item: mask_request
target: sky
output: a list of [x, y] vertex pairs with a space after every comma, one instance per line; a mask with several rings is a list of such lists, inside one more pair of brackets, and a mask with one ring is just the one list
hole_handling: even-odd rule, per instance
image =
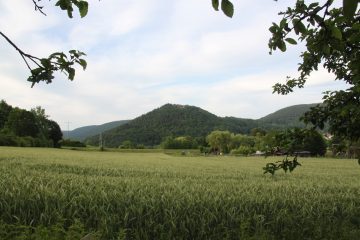
[[52, 84], [39, 83], [32, 88], [27, 80], [29, 72], [21, 57], [4, 39], [0, 38], [0, 99], [4, 99], [8, 104], [30, 110], [38, 105], [44, 108], [51, 119], [56, 120], [64, 131], [87, 125], [97, 125], [116, 120], [132, 119], [168, 103], [198, 106], [221, 117], [228, 116], [257, 119], [284, 107], [292, 105], [321, 102], [323, 91], [346, 88], [343, 83], [334, 81], [334, 76], [323, 69], [313, 73], [305, 87], [285, 96], [272, 94], [272, 86], [278, 82], [284, 83], [288, 75], [296, 78], [300, 52], [304, 51], [304, 45], [290, 47], [286, 53], [276, 52], [270, 55], [267, 43], [271, 35], [268, 30], [272, 22], [279, 22], [280, 18], [277, 13], [288, 8], [289, 1], [258, 0], [254, 1], [234, 1], [235, 13], [232, 19], [212, 9], [211, 0], [180, 0], [176, 1], [158, 0], [90, 0], [89, 13], [84, 19], [76, 12], [73, 19], [69, 19], [65, 12], [54, 6], [55, 0], [40, 2], [44, 7], [45, 16], [34, 10], [33, 2], [29, 0], [0, 1], [0, 30], [4, 33], [25, 52], [40, 57], [46, 57], [53, 52], [77, 49], [85, 52], [88, 66], [85, 72], [78, 67], [74, 81], [69, 81], [63, 74], [57, 74]]

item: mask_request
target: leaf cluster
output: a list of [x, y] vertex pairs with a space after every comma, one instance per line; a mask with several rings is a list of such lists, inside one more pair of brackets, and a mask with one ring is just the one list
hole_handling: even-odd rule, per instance
[[75, 70], [74, 65], [78, 64], [85, 70], [87, 66], [87, 62], [81, 57], [85, 55], [85, 53], [75, 50], [70, 50], [68, 56], [62, 52], [56, 52], [52, 54], [47, 58], [39, 59], [31, 56], [27, 57], [34, 62], [37, 66], [36, 68], [32, 69], [28, 66], [30, 68], [31, 74], [27, 80], [32, 83], [32, 87], [37, 83], [44, 80], [47, 84], [52, 82], [54, 78], [54, 74], [56, 71], [60, 71], [66, 74], [69, 80], [73, 80], [75, 76]]
[[[322, 7], [317, 1], [308, 5], [303, 1], [298, 0], [294, 8], [289, 8], [284, 12], [278, 13], [284, 17], [279, 24], [273, 23], [269, 30], [272, 34], [269, 43], [270, 53], [275, 50], [279, 49], [284, 52], [287, 48], [286, 44], [296, 45], [300, 40], [306, 42], [306, 50], [301, 54], [302, 60], [298, 69], [301, 75], [297, 78], [292, 78], [288, 77], [286, 84], [277, 84], [273, 87], [275, 92], [281, 94], [286, 94], [292, 92], [294, 87], [302, 88], [311, 72], [318, 70], [319, 64], [323, 63], [324, 68], [336, 75], [336, 79], [344, 80], [348, 83], [353, 84], [359, 81], [359, 72], [360, 60], [359, 56], [360, 26], [360, 16], [359, 11], [355, 13], [356, 7], [353, 15], [344, 15], [345, 9], [332, 7], [334, 0], [328, 0]], [[297, 41], [288, 35], [295, 34]]]
[[[315, 129], [317, 127], [323, 129], [327, 124], [331, 133], [350, 140], [358, 140], [360, 137], [360, 111], [358, 106], [360, 105], [360, 10], [357, 10], [358, 0], [343, 0], [343, 8], [338, 8], [333, 6], [334, 0], [328, 0], [322, 6], [318, 1], [307, 5], [303, 0], [298, 0], [293, 8], [289, 8], [284, 12], [278, 13], [284, 17], [279, 24], [274, 23], [269, 29], [272, 34], [269, 44], [270, 52], [279, 49], [286, 52], [286, 44], [297, 44], [298, 41], [305, 43], [306, 49], [301, 55], [302, 60], [299, 64], [298, 69], [300, 76], [296, 78], [287, 77], [287, 80], [285, 84], [278, 83], [273, 86], [273, 91], [279, 94], [288, 94], [296, 87], [302, 88], [313, 71], [317, 71], [320, 64], [330, 73], [334, 74], [336, 80], [344, 81], [349, 87], [348, 89], [339, 91], [328, 91], [324, 93], [323, 99], [323, 103], [311, 109], [302, 119], [307, 124], [312, 124]], [[298, 40], [289, 37], [292, 33]]]
[[58, 0], [55, 5], [59, 7], [63, 10], [67, 11], [68, 17], [72, 19], [73, 15], [74, 6], [78, 8], [79, 12], [79, 13], [82, 18], [86, 16], [88, 12], [88, 2], [83, 0]]
[[[315, 156], [324, 156], [326, 151], [327, 147], [326, 143], [323, 137], [320, 133], [313, 129], [307, 129], [293, 128], [280, 132], [276, 133], [274, 137], [274, 144], [276, 144], [276, 147], [272, 148], [271, 151], [267, 151], [266, 156], [282, 154], [287, 154], [284, 160], [273, 163], [267, 163], [263, 169], [264, 173], [269, 173], [273, 176], [277, 170], [282, 169], [286, 172], [292, 172], [297, 166], [301, 166], [297, 159], [298, 155], [301, 151], [307, 151], [310, 155]], [[293, 160], [289, 160], [287, 156], [294, 156]]]
[[[22, 50], [14, 43], [9, 39], [9, 37], [0, 31], [0, 35], [12, 46], [18, 51], [31, 73], [27, 80], [32, 83], [31, 88], [37, 83], [41, 81], [45, 81], [47, 83], [51, 83], [54, 78], [54, 74], [57, 70], [66, 74], [69, 80], [73, 80], [75, 76], [75, 71], [74, 64], [79, 64], [85, 71], [87, 63], [82, 57], [86, 54], [77, 50], [70, 50], [68, 56], [62, 52], [58, 52], [52, 53], [49, 57], [45, 58], [39, 58], [26, 53]], [[85, 17], [88, 12], [88, 2], [83, 0], [58, 0], [55, 5], [59, 7], [63, 10], [66, 10], [69, 18], [73, 17], [74, 6], [78, 8], [81, 17]], [[38, 11], [44, 15], [46, 15], [43, 10], [43, 6], [38, 5], [41, 0], [32, 0], [35, 7], [35, 11]], [[35, 65], [33, 68], [30, 64]]]
[[331, 92], [330, 91], [326, 92], [323, 98], [324, 102], [323, 103], [311, 108], [309, 112], [305, 113], [302, 119], [306, 124], [311, 124], [315, 127], [319, 127], [320, 129], [324, 129], [326, 122], [329, 127], [329, 131], [336, 136], [342, 137], [351, 141], [358, 141], [360, 138], [360, 110], [359, 106], [360, 100], [360, 93], [359, 88], [354, 86], [349, 89], [351, 90], [343, 90]]
[[287, 155], [282, 161], [278, 161], [274, 163], [267, 163], [265, 167], [263, 167], [264, 173], [264, 174], [269, 173], [272, 175], [274, 175], [277, 170], [283, 169], [285, 173], [290, 172], [292, 172], [297, 166], [301, 166], [297, 159], [297, 155], [295, 155], [293, 159], [294, 160], [289, 160]]
[[217, 11], [219, 11], [219, 6], [224, 14], [228, 17], [232, 18], [232, 17], [234, 13], [234, 7], [232, 3], [228, 0], [221, 0], [221, 5], [219, 0], [212, 0], [212, 4], [213, 8]]

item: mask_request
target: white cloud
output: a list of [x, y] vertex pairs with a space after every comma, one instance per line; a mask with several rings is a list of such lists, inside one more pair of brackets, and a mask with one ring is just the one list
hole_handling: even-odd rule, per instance
[[61, 75], [57, 75], [53, 84], [47, 85], [43, 84], [37, 85], [32, 89], [26, 80], [28, 72], [19, 55], [1, 39], [0, 46], [0, 96], [13, 105], [28, 108], [40, 105], [46, 109], [47, 113], [63, 127], [68, 127], [64, 122], [71, 121], [71, 128], [123, 119], [131, 119], [169, 102], [199, 106], [218, 115], [257, 118], [280, 108], [294, 104], [317, 102], [321, 100], [321, 92], [329, 87], [344, 87], [333, 84], [333, 77], [322, 70], [313, 74], [309, 80], [306, 88], [287, 96], [273, 95], [271, 87], [275, 82], [284, 82], [287, 75], [297, 77], [297, 64], [301, 47], [289, 49], [285, 54], [275, 53], [272, 57], [268, 55], [267, 42], [270, 35], [267, 30], [271, 23], [279, 18], [276, 13], [289, 3], [265, 1], [254, 2], [248, 1], [235, 2], [235, 15], [232, 20], [213, 10], [208, 0], [196, 1], [122, 0], [91, 1], [88, 17], [81, 19], [76, 12], [74, 19], [68, 19], [66, 13], [53, 6], [54, 2], [45, 1], [47, 17], [33, 11], [32, 1], [0, 1], [0, 29], [5, 32], [25, 50], [39, 56], [43, 56], [55, 51], [75, 48], [87, 52], [88, 68], [85, 72], [77, 70], [75, 82], [71, 82]]
[[[46, 30], [53, 27], [58, 23], [59, 19], [55, 16], [48, 16], [46, 17], [39, 12], [34, 10], [34, 4], [30, 1], [2, 1], [0, 4], [0, 16], [1, 30], [7, 34], [12, 38], [17, 39], [21, 39], [26, 40], [31, 35], [37, 32], [41, 31]], [[46, 0], [44, 3], [46, 4]]]

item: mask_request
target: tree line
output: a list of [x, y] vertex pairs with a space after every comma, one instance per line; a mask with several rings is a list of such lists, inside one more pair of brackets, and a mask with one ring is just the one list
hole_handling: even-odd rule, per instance
[[5, 100], [0, 100], [0, 146], [10, 146], [33, 147], [60, 147], [60, 140], [62, 140], [62, 133], [58, 123], [50, 119], [48, 115], [46, 115], [45, 110], [39, 106], [32, 109], [30, 111], [9, 105]]
[[283, 130], [276, 130], [266, 131], [260, 128], [254, 128], [249, 135], [241, 134], [235, 134], [228, 131], [223, 131], [219, 130], [213, 131], [205, 137], [201, 137], [193, 138], [189, 136], [171, 137], [166, 137], [160, 146], [165, 149], [190, 149], [199, 148], [204, 153], [244, 155], [250, 155], [257, 152], [260, 153], [270, 152], [276, 149], [281, 154], [285, 154], [299, 152], [306, 152], [312, 156], [324, 156], [330, 142], [327, 142], [321, 133], [313, 129], [290, 128]]

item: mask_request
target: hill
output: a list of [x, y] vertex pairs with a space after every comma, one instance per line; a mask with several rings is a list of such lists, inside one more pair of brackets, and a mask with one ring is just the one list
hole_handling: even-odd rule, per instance
[[[103, 132], [103, 136], [106, 146], [111, 147], [118, 147], [123, 141], [128, 140], [134, 143], [149, 146], [160, 144], [163, 139], [168, 136], [182, 136], [203, 137], [215, 130], [227, 130], [234, 133], [239, 133], [246, 134], [256, 127], [268, 130], [273, 129], [282, 129], [290, 127], [304, 127], [304, 124], [298, 119], [315, 104], [305, 104], [292, 106], [284, 108], [257, 120], [231, 117], [219, 117], [198, 107], [185, 105], [171, 104], [166, 104], [163, 106], [153, 110], [133, 120], [121, 125]], [[89, 144], [98, 146], [100, 130], [97, 135], [84, 139]]]
[[[103, 138], [107, 146], [114, 147], [118, 147], [124, 140], [129, 140], [137, 144], [143, 144], [149, 146], [160, 144], [163, 139], [168, 136], [185, 136], [200, 137], [205, 136], [213, 130], [228, 130], [235, 133], [248, 133], [253, 128], [257, 126], [255, 120], [230, 117], [221, 118], [200, 108], [186, 105], [167, 104], [141, 116], [125, 124], [110, 130], [103, 133]], [[98, 135], [86, 139], [87, 143], [97, 145], [99, 137]]]
[[303, 127], [306, 125], [298, 119], [312, 107], [317, 106], [317, 102], [316, 104], [306, 104], [296, 105], [284, 108], [277, 111], [257, 120], [259, 127], [263, 128], [264, 129], [282, 129], [290, 127]]
[[88, 137], [96, 135], [101, 133], [102, 132], [112, 129], [127, 123], [130, 121], [128, 120], [121, 120], [119, 121], [115, 121], [107, 123], [100, 125], [94, 125], [77, 128], [71, 131], [63, 131], [63, 134], [64, 138], [68, 138], [74, 140], [82, 141]]

